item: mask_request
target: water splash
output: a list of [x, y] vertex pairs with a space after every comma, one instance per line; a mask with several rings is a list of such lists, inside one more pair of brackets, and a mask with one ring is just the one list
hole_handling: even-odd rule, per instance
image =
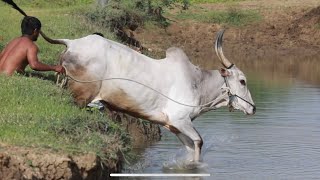
[[[205, 169], [208, 165], [204, 162], [194, 162], [193, 159], [193, 153], [194, 151], [189, 149], [189, 150], [183, 147], [184, 148], [180, 148], [178, 152], [174, 155], [175, 156], [169, 159], [172, 159], [168, 161], [163, 163], [163, 169], [166, 170], [188, 170], [201, 169]], [[203, 154], [202, 157], [204, 156]]]
[[206, 155], [209, 151], [213, 151], [224, 145], [231, 143], [234, 139], [237, 139], [237, 137], [232, 135], [233, 136], [219, 136], [211, 137], [204, 135], [203, 140], [204, 138], [204, 144], [202, 148], [201, 153], [200, 162], [193, 162], [193, 155], [194, 151], [192, 149], [183, 147], [179, 148], [178, 152], [172, 156], [169, 160], [163, 163], [163, 169], [166, 170], [196, 170], [194, 169], [201, 170], [205, 170], [209, 167], [208, 166], [207, 162], [204, 160]]
[[[149, 147], [145, 151], [140, 157], [138, 161], [132, 162], [124, 166], [123, 172], [130, 173], [134, 173], [153, 172], [156, 168], [164, 173], [207, 173], [212, 166], [212, 162], [205, 161], [209, 158], [206, 155], [218, 150], [221, 148], [224, 149], [224, 146], [226, 146], [233, 142], [234, 140], [240, 138], [230, 133], [218, 133], [218, 135], [212, 136], [212, 133], [208, 132], [204, 132], [203, 138], [204, 142], [201, 152], [200, 163], [193, 163], [193, 149], [187, 149], [182, 145], [178, 147], [172, 148], [166, 143], [160, 143]], [[181, 144], [180, 143], [177, 138], [177, 144]]]

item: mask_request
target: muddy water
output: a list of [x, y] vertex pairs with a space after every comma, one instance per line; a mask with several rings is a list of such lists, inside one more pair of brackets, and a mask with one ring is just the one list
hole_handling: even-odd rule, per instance
[[212, 176], [202, 179], [320, 179], [320, 84], [317, 78], [320, 72], [313, 69], [320, 69], [319, 60], [307, 60], [294, 65], [286, 63], [281, 66], [275, 66], [273, 61], [265, 61], [260, 64], [254, 64], [251, 68], [247, 63], [240, 64], [241, 68], [247, 75], [249, 85], [255, 102], [257, 106], [257, 113], [253, 116], [247, 116], [239, 112], [228, 112], [227, 109], [222, 109], [205, 114], [194, 121], [195, 126], [203, 137], [205, 142], [202, 155], [203, 163], [201, 167], [195, 170], [187, 170], [179, 167], [179, 161], [187, 155], [177, 137], [163, 129], [163, 136], [161, 141], [139, 151], [142, 160], [127, 167], [125, 172], [136, 173], [208, 173]]

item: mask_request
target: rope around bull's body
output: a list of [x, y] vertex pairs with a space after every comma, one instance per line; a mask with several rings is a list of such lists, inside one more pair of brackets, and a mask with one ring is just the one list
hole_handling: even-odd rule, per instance
[[67, 77], [68, 78], [79, 83], [91, 83], [103, 81], [116, 80], [122, 80], [131, 82], [136, 83], [145, 87], [157, 93], [171, 101], [184, 106], [197, 108], [195, 107], [210, 108], [211, 108], [227, 96], [228, 96], [229, 88], [226, 87], [225, 89], [226, 89], [225, 93], [220, 96], [214, 100], [204, 104], [196, 105], [191, 105], [183, 103], [182, 103], [171, 98], [159, 91], [147, 85], [137, 81], [127, 78], [106, 78], [95, 80], [79, 80], [69, 75], [66, 75]]

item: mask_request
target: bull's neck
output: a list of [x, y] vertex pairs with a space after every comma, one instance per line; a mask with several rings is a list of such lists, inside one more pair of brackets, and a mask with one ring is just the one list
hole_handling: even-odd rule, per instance
[[210, 70], [212, 71], [203, 70], [202, 73], [202, 77], [200, 92], [200, 104], [205, 104], [207, 103], [215, 100], [221, 96], [225, 90], [224, 90], [221, 88], [225, 86], [225, 83], [224, 78], [223, 78], [218, 70]]

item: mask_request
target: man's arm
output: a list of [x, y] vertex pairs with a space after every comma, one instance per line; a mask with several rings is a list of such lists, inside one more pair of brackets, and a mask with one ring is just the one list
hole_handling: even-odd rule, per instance
[[64, 73], [64, 68], [60, 65], [48, 65], [43, 63], [39, 61], [37, 56], [38, 52], [38, 48], [35, 46], [28, 48], [27, 53], [27, 57], [29, 65], [33, 70], [42, 71], [53, 71], [61, 73]]

